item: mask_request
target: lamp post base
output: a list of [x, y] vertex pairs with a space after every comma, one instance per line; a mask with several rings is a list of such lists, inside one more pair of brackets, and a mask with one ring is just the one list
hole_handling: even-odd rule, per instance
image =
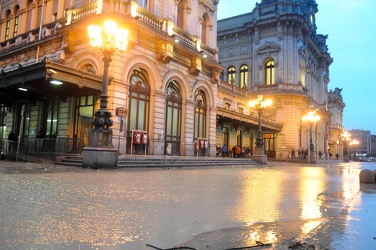
[[260, 163], [261, 164], [267, 164], [267, 156], [266, 156], [263, 148], [255, 148], [254, 150], [254, 154], [252, 155], [252, 159]]
[[115, 168], [117, 167], [118, 157], [118, 153], [117, 149], [89, 147], [85, 147], [83, 150], [83, 167], [88, 168], [96, 169], [105, 168]]
[[116, 168], [118, 160], [118, 151], [113, 147], [112, 140], [112, 130], [106, 129], [108, 130], [104, 130], [92, 129], [89, 142], [89, 146], [83, 149], [83, 167], [96, 169], [103, 168]]
[[317, 158], [316, 160], [315, 153], [313, 152], [311, 152], [311, 155], [309, 157], [310, 162], [308, 163], [312, 164], [316, 164], [317, 162]]
[[344, 155], [343, 158], [344, 163], [345, 162], [349, 162], [349, 155]]

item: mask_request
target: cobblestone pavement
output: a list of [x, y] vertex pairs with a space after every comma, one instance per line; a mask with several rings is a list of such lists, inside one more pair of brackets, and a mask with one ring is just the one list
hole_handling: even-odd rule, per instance
[[372, 163], [339, 163], [335, 161], [321, 161], [315, 165], [311, 165], [271, 162], [266, 166], [240, 167], [183, 168], [95, 170], [55, 165], [51, 163], [31, 163], [0, 161], [0, 229], [0, 249], [123, 249], [138, 250], [158, 248], [165, 249], [175, 246], [219, 250], [256, 246], [261, 249], [311, 249], [312, 245], [317, 249], [376, 249], [375, 216], [375, 185], [359, 185], [358, 176], [361, 168], [376, 169]]

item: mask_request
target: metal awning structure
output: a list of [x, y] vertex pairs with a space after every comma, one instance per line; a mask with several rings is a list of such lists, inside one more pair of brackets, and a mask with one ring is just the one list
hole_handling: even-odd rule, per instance
[[[14, 103], [33, 103], [39, 100], [44, 100], [50, 98], [55, 98], [64, 99], [70, 96], [77, 96], [95, 94], [100, 94], [102, 86], [102, 77], [92, 74], [67, 67], [58, 63], [53, 62], [45, 58], [43, 61], [33, 64], [25, 66], [20, 65], [15, 69], [4, 73], [3, 69], [0, 73], [0, 104], [10, 105]], [[55, 85], [50, 82], [53, 80], [59, 80], [62, 84], [60, 85]], [[25, 90], [20, 90], [21, 88]]]
[[[217, 108], [217, 124], [221, 126], [229, 125], [236, 128], [241, 127], [242, 127], [249, 131], [254, 130], [258, 130], [258, 117], [253, 117], [248, 115], [242, 114], [240, 114], [237, 112], [223, 108]], [[282, 127], [282, 125], [262, 120], [261, 124], [262, 126], [262, 131], [265, 133], [277, 133], [281, 131]]]

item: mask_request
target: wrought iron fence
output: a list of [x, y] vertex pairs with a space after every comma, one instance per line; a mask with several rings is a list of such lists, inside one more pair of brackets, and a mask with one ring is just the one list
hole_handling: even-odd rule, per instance
[[46, 138], [23, 138], [20, 143], [7, 140], [8, 139], [0, 139], [0, 151], [2, 159], [11, 160], [29, 161], [36, 162], [41, 162], [42, 159], [52, 160], [54, 161], [58, 156], [73, 155], [81, 155], [83, 147], [82, 144], [82, 139], [74, 138], [52, 138], [54, 139]]

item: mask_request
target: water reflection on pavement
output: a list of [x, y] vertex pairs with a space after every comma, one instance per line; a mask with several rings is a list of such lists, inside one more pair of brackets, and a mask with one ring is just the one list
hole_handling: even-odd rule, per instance
[[361, 168], [375, 169], [374, 165], [370, 163], [303, 165], [272, 163], [267, 166], [211, 168], [143, 169], [132, 170], [128, 169], [108, 170], [72, 169], [61, 171], [48, 171], [36, 173], [32, 171], [0, 171], [0, 229], [0, 249], [152, 249], [148, 244], [163, 248], [169, 248], [175, 246], [188, 246], [198, 249], [212, 249], [216, 250], [255, 245], [256, 241], [274, 244], [270, 248], [285, 249], [290, 239], [294, 238], [333, 249], [369, 249], [376, 248], [373, 232], [375, 227], [375, 189], [373, 185], [360, 186], [358, 177]]

